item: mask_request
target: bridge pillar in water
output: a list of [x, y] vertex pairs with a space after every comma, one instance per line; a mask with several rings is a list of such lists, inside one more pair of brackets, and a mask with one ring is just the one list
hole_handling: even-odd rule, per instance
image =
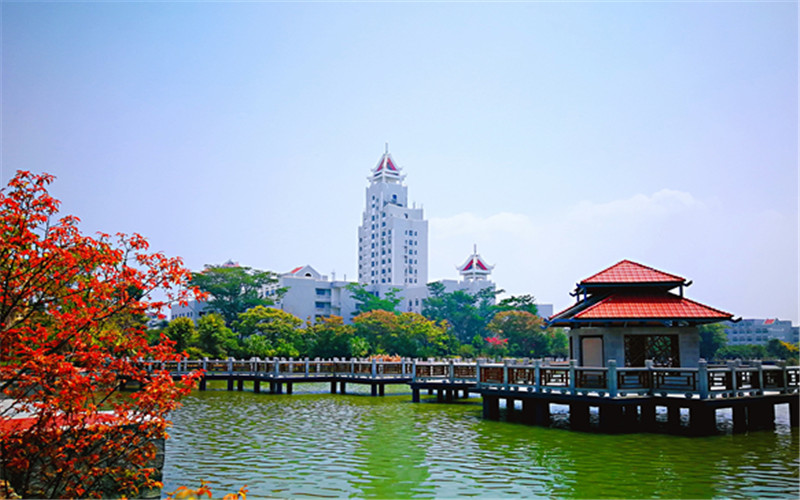
[[483, 416], [485, 419], [496, 420], [499, 418], [499, 399], [497, 396], [485, 395], [483, 397]]
[[237, 391], [241, 392], [244, 388], [244, 380], [240, 378], [240, 379], [237, 380]]
[[578, 430], [588, 430], [590, 426], [590, 408], [589, 404], [582, 402], [575, 402], [570, 404], [569, 416], [571, 428]]
[[528, 424], [542, 426], [550, 426], [550, 418], [549, 403], [539, 400], [530, 398], [522, 399], [522, 421]]
[[331, 381], [330, 386], [330, 390], [331, 394], [336, 394], [337, 390], [337, 382], [335, 381]]
[[412, 391], [412, 402], [417, 403], [421, 402], [420, 401], [420, 390], [417, 388], [413, 388]]
[[642, 403], [640, 407], [641, 409], [641, 426], [644, 431], [651, 432], [656, 429], [656, 404], [649, 402], [645, 403]]
[[261, 391], [261, 382], [259, 379], [255, 379], [253, 383], [253, 389], [254, 393], [260, 393]]
[[617, 433], [621, 431], [624, 420], [622, 406], [613, 404], [601, 404], [599, 407], [599, 422], [601, 431], [608, 433]]
[[377, 384], [373, 383], [371, 385], [371, 396], [375, 397], [376, 395], [377, 397], [378, 389]]
[[800, 398], [796, 397], [789, 401], [790, 424], [791, 427], [798, 427], [800, 424]]
[[207, 382], [205, 377], [202, 377], [199, 382], [199, 390], [201, 391], [205, 391], [207, 388]]
[[625, 430], [632, 431], [639, 426], [638, 419], [639, 415], [637, 405], [632, 404], [622, 405], [622, 413], [623, 413], [621, 430]]
[[378, 389], [379, 387], [379, 396], [384, 396], [385, 394], [385, 384], [379, 384]]
[[346, 383], [345, 381], [341, 381], [340, 384], [340, 393], [342, 394], [346, 394]]
[[428, 390], [428, 395], [433, 395], [434, 393], [434, 389], [430, 388]]
[[761, 402], [757, 403], [752, 403], [747, 407], [748, 423], [748, 430], [774, 429], [775, 425], [775, 413], [774, 404], [770, 402]]
[[746, 431], [748, 427], [748, 421], [747, 410], [744, 405], [739, 404], [732, 407], [733, 433], [741, 433]]
[[227, 390], [229, 391], [233, 391], [234, 389], [234, 382], [233, 378], [228, 378], [227, 381]]
[[667, 406], [667, 425], [669, 432], [678, 432], [681, 426], [680, 415], [680, 406], [673, 404]]
[[701, 436], [705, 436], [714, 434], [716, 430], [716, 414], [715, 409], [706, 405], [698, 405], [690, 408], [690, 430], [693, 435]]
[[293, 383], [291, 382], [287, 382], [286, 386], [287, 388], [287, 394], [291, 395], [293, 392]]
[[506, 417], [508, 421], [513, 421], [517, 420], [518, 415], [517, 414], [515, 406], [515, 398], [506, 397], [506, 413], [507, 417]]

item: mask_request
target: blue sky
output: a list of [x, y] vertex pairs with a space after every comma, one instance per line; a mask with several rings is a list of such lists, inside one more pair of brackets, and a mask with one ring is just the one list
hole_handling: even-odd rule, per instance
[[282, 273], [303, 263], [350, 280], [356, 278], [357, 236], [368, 173], [388, 145], [406, 175], [410, 198], [422, 204], [430, 221], [430, 279], [453, 278], [475, 243], [486, 260], [496, 265], [493, 279], [510, 294], [529, 293], [557, 308], [568, 306], [575, 282], [626, 258], [695, 280], [687, 296], [744, 317], [778, 317], [798, 322], [798, 15], [797, 2], [363, 3], [165, 2], [16, 3], [2, 2], [2, 185], [19, 168], [56, 174], [53, 190], [65, 212], [80, 216], [84, 232], [138, 232], [149, 238], [153, 249], [183, 257], [190, 268], [229, 260]]

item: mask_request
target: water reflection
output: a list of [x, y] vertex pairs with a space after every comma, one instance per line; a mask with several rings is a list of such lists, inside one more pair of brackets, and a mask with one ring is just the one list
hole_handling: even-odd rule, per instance
[[[697, 438], [642, 434], [612, 436], [482, 420], [478, 401], [448, 405], [428, 403], [412, 404], [409, 395], [390, 395], [403, 389], [390, 390], [384, 398], [368, 397], [368, 388], [347, 387], [361, 395], [330, 395], [322, 385], [296, 386], [294, 396], [212, 391], [192, 394], [173, 418], [175, 424], [166, 448], [165, 492], [182, 485], [198, 485], [201, 479], [210, 480], [215, 493], [224, 494], [247, 484], [252, 498], [277, 497], [446, 498], [465, 496], [497, 497], [642, 498], [775, 497], [797, 498], [800, 469], [798, 433], [781, 424], [776, 431]], [[788, 421], [788, 415], [779, 411], [778, 418]]]

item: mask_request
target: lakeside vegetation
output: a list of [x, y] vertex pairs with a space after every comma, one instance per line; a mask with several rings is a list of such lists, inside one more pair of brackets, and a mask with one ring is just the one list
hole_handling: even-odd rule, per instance
[[[207, 266], [193, 281], [210, 297], [205, 313], [195, 322], [185, 317], [177, 318], [150, 331], [151, 338], [155, 340], [163, 333], [191, 358], [310, 357], [360, 357], [383, 354], [417, 358], [451, 356], [470, 358], [478, 356], [568, 357], [568, 338], [562, 329], [546, 328], [542, 319], [538, 316], [534, 298], [529, 295], [515, 296], [493, 303], [502, 291], [484, 290], [474, 295], [464, 291], [446, 292], [440, 283], [430, 283], [430, 297], [423, 300], [422, 314], [397, 311], [401, 300], [393, 290], [384, 297], [376, 297], [361, 285], [353, 284], [348, 287], [357, 303], [357, 312], [349, 325], [339, 316], [324, 317], [312, 324], [284, 311], [269, 307], [274, 303], [272, 298], [256, 298], [249, 286], [236, 286], [255, 277], [275, 276], [268, 272], [242, 267], [234, 272], [222, 266]], [[213, 279], [197, 278], [202, 275], [214, 275]], [[230, 290], [240, 290], [240, 294], [231, 294]]]

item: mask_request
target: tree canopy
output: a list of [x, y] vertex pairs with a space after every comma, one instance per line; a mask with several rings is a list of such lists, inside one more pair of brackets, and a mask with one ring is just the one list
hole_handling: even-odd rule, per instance
[[274, 273], [236, 265], [207, 265], [202, 272], [192, 274], [191, 284], [208, 294], [207, 309], [220, 314], [228, 326], [232, 326], [240, 313], [257, 306], [268, 306], [274, 304], [274, 299], [285, 293], [285, 289], [277, 289], [274, 295], [267, 297], [264, 290], [278, 281]]
[[402, 300], [397, 294], [402, 290], [395, 288], [387, 291], [383, 297], [366, 290], [365, 285], [358, 283], [349, 283], [346, 287], [356, 302], [356, 314], [378, 310], [393, 312], [397, 312], [397, 307]]
[[[0, 474], [21, 497], [73, 497], [108, 496], [110, 490], [119, 494], [134, 495], [141, 489], [155, 486], [154, 470], [147, 464], [156, 456], [153, 440], [166, 437], [167, 414], [178, 406], [178, 398], [188, 391], [192, 377], [177, 385], [166, 371], [149, 372], [134, 359], [146, 358], [167, 362], [180, 359], [171, 340], [164, 338], [150, 346], [144, 320], [145, 313], [160, 310], [167, 302], [150, 299], [151, 292], [162, 291], [167, 301], [190, 299], [189, 274], [179, 259], [148, 252], [148, 243], [141, 235], [100, 235], [95, 238], [81, 234], [76, 217], [66, 216], [57, 219], [59, 203], [46, 190], [54, 177], [19, 171], [0, 193], [0, 352], [0, 391], [9, 404], [0, 406]], [[143, 388], [133, 395], [119, 395], [120, 378], [138, 382]]]

